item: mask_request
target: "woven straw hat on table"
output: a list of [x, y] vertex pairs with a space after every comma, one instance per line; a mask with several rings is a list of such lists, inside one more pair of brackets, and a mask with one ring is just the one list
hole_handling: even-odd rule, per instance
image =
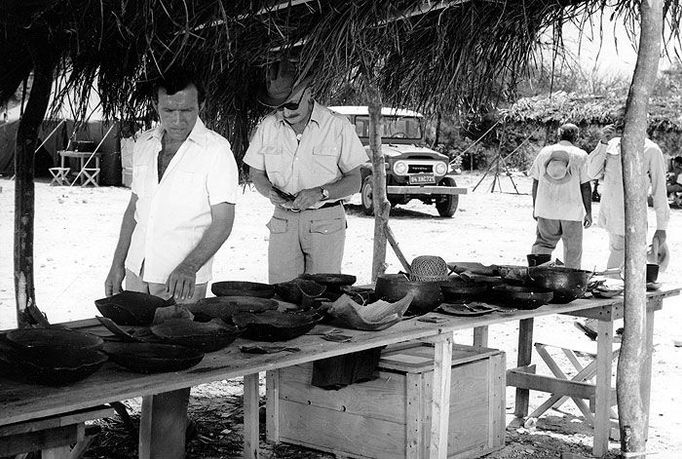
[[440, 281], [447, 280], [448, 272], [448, 268], [446, 262], [442, 258], [438, 256], [425, 255], [414, 258], [411, 264], [411, 272], [410, 279], [413, 281]]

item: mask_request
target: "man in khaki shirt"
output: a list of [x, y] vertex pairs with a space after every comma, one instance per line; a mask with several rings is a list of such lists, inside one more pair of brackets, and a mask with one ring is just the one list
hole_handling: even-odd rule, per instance
[[344, 116], [336, 114], [312, 99], [310, 79], [296, 73], [293, 63], [281, 60], [269, 68], [264, 91], [259, 96], [259, 102], [276, 110], [263, 119], [257, 128], [243, 161], [250, 166], [250, 177], [259, 192], [275, 205], [274, 215], [268, 224], [270, 235], [268, 254], [269, 266], [269, 282], [274, 283], [288, 281], [303, 273], [340, 273], [345, 240], [346, 218], [341, 200], [359, 191], [361, 183], [360, 165], [368, 160], [367, 154], [349, 121]]

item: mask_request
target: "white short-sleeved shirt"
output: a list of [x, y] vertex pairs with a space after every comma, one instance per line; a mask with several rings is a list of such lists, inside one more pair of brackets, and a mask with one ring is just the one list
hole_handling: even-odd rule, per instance
[[[582, 199], [581, 184], [589, 182], [585, 164], [588, 153], [566, 141], [561, 141], [558, 143], [544, 147], [538, 154], [528, 174], [538, 182], [537, 194], [535, 202], [535, 216], [547, 219], [574, 221], [582, 221], [585, 215], [584, 205]], [[551, 154], [556, 151], [564, 151], [568, 153], [569, 159], [567, 173], [571, 177], [566, 183], [557, 184], [545, 179], [545, 165]]]
[[366, 162], [369, 158], [353, 127], [346, 117], [331, 111], [325, 107], [315, 103], [308, 123], [298, 141], [295, 133], [283, 118], [281, 112], [276, 112], [266, 117], [259, 125], [251, 141], [243, 161], [251, 167], [265, 171], [270, 181], [279, 188], [291, 194], [296, 194], [302, 190], [318, 187], [339, 179], [344, 174]]
[[[127, 269], [139, 274], [144, 263], [143, 281], [164, 284], [170, 274], [198, 244], [206, 230], [212, 222], [211, 206], [223, 203], [235, 203], [238, 189], [238, 169], [228, 140], [207, 128], [199, 118], [195, 126], [170, 162], [159, 184], [158, 177], [158, 155], [162, 149], [161, 143], [163, 132], [161, 126], [143, 133], [138, 137], [133, 154], [133, 170], [132, 191], [138, 198], [135, 211], [136, 224], [125, 264]], [[207, 283], [211, 278], [212, 258], [196, 273], [196, 284]]]

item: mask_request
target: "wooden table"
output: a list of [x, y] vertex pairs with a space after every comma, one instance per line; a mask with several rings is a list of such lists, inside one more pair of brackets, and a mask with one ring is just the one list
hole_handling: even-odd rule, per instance
[[95, 186], [99, 186], [100, 158], [99, 153], [74, 151], [68, 150], [61, 150], [57, 152], [60, 156], [60, 166], [63, 170], [68, 168], [66, 165], [66, 158], [74, 158], [79, 160], [79, 169], [76, 176], [80, 177], [81, 186], [86, 186], [89, 182]]
[[[599, 366], [595, 398], [597, 417], [608, 417], [613, 320], [621, 316], [623, 302], [621, 298], [577, 300], [565, 305], [546, 305], [534, 310], [519, 310], [511, 312], [497, 312], [477, 317], [459, 317], [430, 313], [426, 317], [443, 317], [441, 323], [429, 323], [413, 319], [404, 321], [386, 330], [375, 332], [348, 330], [343, 332], [354, 337], [350, 343], [340, 343], [323, 340], [318, 334], [332, 329], [325, 325], [317, 325], [312, 333], [287, 342], [288, 346], [301, 348], [301, 352], [258, 355], [240, 353], [239, 346], [248, 342], [240, 339], [223, 350], [207, 354], [203, 361], [193, 368], [181, 372], [146, 375], [131, 373], [112, 363], [106, 363], [104, 367], [87, 379], [63, 388], [27, 385], [0, 378], [0, 426], [58, 414], [141, 396], [152, 396], [160, 400], [166, 393], [213, 381], [244, 376], [244, 457], [257, 458], [259, 433], [258, 414], [258, 373], [382, 346], [413, 340], [427, 340], [435, 343], [434, 377], [430, 449], [432, 457], [444, 457], [447, 448], [450, 366], [454, 333], [459, 330], [474, 328], [474, 344], [485, 345], [487, 341], [487, 329], [490, 325], [519, 320], [519, 367], [529, 366], [532, 341], [533, 320], [538, 317], [560, 314], [597, 318], [599, 322]], [[667, 288], [656, 292], [648, 292], [647, 341], [651, 349], [654, 311], [660, 309], [664, 298], [679, 294], [681, 288]], [[106, 335], [110, 335], [93, 319], [67, 323], [71, 327]], [[599, 457], [608, 450], [608, 431], [595, 429], [594, 449]], [[140, 436], [140, 458], [158, 457], [149, 448], [155, 441], [142, 432]], [[522, 387], [517, 394], [517, 415], [526, 415], [528, 390], [536, 387]], [[650, 362], [645, 372], [646, 384], [651, 384]], [[155, 409], [173, 411], [157, 403]], [[268, 410], [277, 410], [276, 404], [269, 403]], [[184, 451], [178, 451], [177, 457], [184, 457]], [[176, 416], [186, 414], [170, 412]]]

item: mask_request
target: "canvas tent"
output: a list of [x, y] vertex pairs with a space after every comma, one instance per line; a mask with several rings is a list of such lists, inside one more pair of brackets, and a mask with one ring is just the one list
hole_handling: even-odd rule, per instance
[[[70, 139], [77, 140], [90, 140], [99, 144], [104, 137], [104, 140], [98, 151], [101, 155], [101, 166], [100, 182], [105, 185], [121, 185], [120, 128], [118, 121], [109, 122], [105, 120], [99, 104], [99, 99], [95, 96], [91, 98], [86, 117], [86, 122], [77, 122], [78, 118], [68, 104], [64, 104], [59, 109], [48, 115], [41, 125], [38, 136], [38, 145], [46, 141], [36, 155], [35, 163], [36, 177], [48, 177], [47, 168], [58, 165], [60, 161], [58, 151], [66, 149]], [[14, 158], [16, 147], [16, 136], [21, 115], [21, 107], [18, 105], [0, 113], [0, 175], [11, 177], [14, 173]], [[107, 137], [105, 137], [112, 124], [116, 124]]]

